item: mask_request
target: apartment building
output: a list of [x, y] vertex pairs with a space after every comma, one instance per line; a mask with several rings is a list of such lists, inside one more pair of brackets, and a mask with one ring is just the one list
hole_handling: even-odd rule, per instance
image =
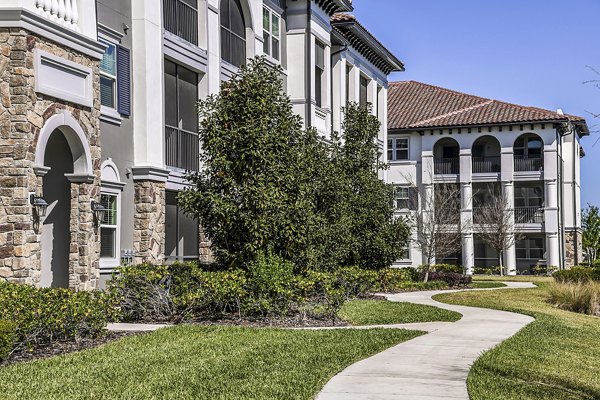
[[342, 126], [342, 109], [348, 100], [371, 105], [383, 125], [378, 141], [383, 155], [386, 147], [388, 74], [405, 68], [350, 12], [354, 9], [350, 0], [5, 0], [0, 6], [0, 277], [17, 282], [82, 290], [99, 287], [122, 262], [144, 262], [157, 263], [210, 258], [210, 251], [197, 222], [183, 214], [176, 201], [177, 192], [185, 188], [184, 171], [198, 170], [198, 153], [196, 101], [218, 92], [220, 87], [249, 57], [265, 55], [269, 63], [282, 65], [284, 85], [296, 112], [302, 116], [306, 126], [314, 126], [325, 140]]
[[[505, 263], [510, 274], [530, 272], [533, 266], [540, 265], [562, 267], [575, 265], [582, 260], [580, 200], [580, 157], [585, 156], [579, 140], [589, 133], [585, 120], [579, 117], [532, 107], [526, 107], [470, 95], [418, 82], [411, 81], [390, 83], [388, 133], [385, 156], [390, 165], [386, 180], [396, 186], [397, 215], [410, 215], [416, 212], [435, 211], [435, 202], [422, 201], [444, 185], [452, 185], [457, 190], [448, 190], [444, 193], [456, 193], [456, 229], [460, 229], [462, 250], [436, 262], [462, 265], [471, 273], [474, 267], [489, 267], [498, 265], [498, 255], [481, 238], [481, 208], [495, 193], [504, 195], [519, 240], [505, 252]], [[403, 260], [398, 261], [397, 266], [418, 266], [426, 261], [416, 245], [415, 232]], [[433, 204], [434, 210], [422, 210], [424, 204]], [[424, 193], [416, 197], [412, 193]]]

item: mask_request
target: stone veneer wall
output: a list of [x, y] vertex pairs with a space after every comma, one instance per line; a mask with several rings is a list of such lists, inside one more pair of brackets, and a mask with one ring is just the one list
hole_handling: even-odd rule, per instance
[[133, 245], [134, 249], [134, 264], [145, 263], [156, 264], [160, 264], [164, 262], [165, 247], [165, 224], [166, 200], [165, 183], [148, 180], [140, 180], [134, 182], [134, 200], [135, 204], [134, 219]]
[[[566, 231], [565, 234], [565, 248], [566, 266], [569, 267], [580, 264], [583, 260], [582, 231]], [[576, 261], [575, 257], [575, 238], [577, 238], [577, 252], [578, 256]]]
[[[101, 152], [99, 126], [100, 104], [98, 70], [98, 61], [19, 28], [0, 28], [0, 278], [19, 283], [39, 284], [41, 273], [40, 225], [38, 230], [34, 225], [27, 193], [32, 192], [42, 195], [42, 178], [35, 175], [34, 168], [36, 145], [41, 129], [50, 117], [65, 110], [69, 111], [81, 125], [89, 142], [95, 179], [93, 183], [71, 183], [71, 238], [69, 267], [69, 287], [74, 290], [84, 290], [96, 287], [99, 277], [99, 235], [94, 227], [90, 199], [99, 199]], [[39, 94], [35, 92], [35, 76], [33, 51], [36, 47], [52, 54], [91, 68], [94, 74], [94, 105], [91, 109]]]

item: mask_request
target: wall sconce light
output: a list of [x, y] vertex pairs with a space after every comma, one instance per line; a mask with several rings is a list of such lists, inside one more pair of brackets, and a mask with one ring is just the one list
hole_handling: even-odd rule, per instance
[[91, 209], [94, 214], [95, 220], [96, 220], [96, 224], [99, 225], [104, 219], [105, 212], [107, 211], [105, 207], [100, 203], [92, 199], [91, 204]]
[[48, 205], [48, 203], [41, 196], [37, 196], [35, 193], [31, 193], [29, 199], [34, 211], [35, 215], [38, 219], [45, 216]]

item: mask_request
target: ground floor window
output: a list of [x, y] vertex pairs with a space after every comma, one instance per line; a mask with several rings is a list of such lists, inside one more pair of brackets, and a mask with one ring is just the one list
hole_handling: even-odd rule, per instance
[[544, 259], [545, 251], [545, 238], [542, 236], [531, 236], [527, 235], [524, 239], [520, 240], [516, 244], [516, 255], [517, 259], [538, 260]]
[[484, 241], [476, 235], [474, 237], [474, 257], [475, 267], [488, 268], [495, 267], [499, 265], [499, 257], [497, 251], [490, 246]]
[[117, 243], [118, 215], [118, 195], [114, 194], [102, 193], [100, 202], [106, 210], [100, 225], [101, 246], [100, 253], [100, 257], [106, 259], [114, 259], [118, 258], [117, 251], [118, 244]]
[[191, 261], [198, 260], [199, 256], [199, 225], [198, 221], [185, 214], [177, 202], [177, 192], [171, 191], [166, 191], [166, 233], [165, 241], [166, 259], [168, 262], [183, 261]]

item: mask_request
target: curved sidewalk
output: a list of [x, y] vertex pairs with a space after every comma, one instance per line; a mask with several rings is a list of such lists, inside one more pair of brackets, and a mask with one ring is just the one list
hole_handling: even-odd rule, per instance
[[[365, 360], [360, 361], [350, 366], [330, 380], [319, 394], [316, 400], [404, 400], [469, 399], [466, 385], [466, 381], [470, 367], [480, 355], [513, 335], [534, 319], [525, 315], [495, 310], [445, 304], [434, 301], [431, 297], [436, 294], [451, 291], [425, 291], [387, 295], [388, 300], [430, 305], [458, 312], [464, 316], [457, 322], [438, 327], [430, 333], [400, 344]], [[535, 288], [534, 284], [517, 282], [506, 282], [507, 287], [498, 289], [525, 288]]]

